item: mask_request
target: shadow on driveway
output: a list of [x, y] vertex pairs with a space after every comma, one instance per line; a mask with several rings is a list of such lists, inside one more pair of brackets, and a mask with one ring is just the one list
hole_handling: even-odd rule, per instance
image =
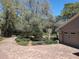
[[75, 52], [77, 53], [73, 53], [74, 55], [79, 56], [79, 52]]

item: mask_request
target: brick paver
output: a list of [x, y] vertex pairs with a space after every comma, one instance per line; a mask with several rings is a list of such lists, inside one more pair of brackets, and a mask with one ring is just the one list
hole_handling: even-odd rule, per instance
[[14, 42], [15, 37], [11, 38], [8, 38], [3, 41], [2, 40], [2, 44], [0, 44], [0, 59], [2, 58], [3, 59], [79, 59], [79, 57], [73, 54], [74, 53], [79, 52], [79, 50], [74, 48], [70, 47], [60, 44], [47, 45], [43, 45], [39, 46], [41, 45], [37, 46], [23, 46], [17, 45], [15, 41]]

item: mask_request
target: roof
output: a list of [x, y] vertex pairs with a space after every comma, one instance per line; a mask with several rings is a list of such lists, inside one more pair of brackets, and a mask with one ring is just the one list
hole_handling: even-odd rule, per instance
[[79, 17], [79, 13], [77, 14], [70, 19], [68, 19], [70, 20], [66, 22], [62, 25], [60, 26], [55, 30], [57, 31], [64, 27], [68, 24], [74, 20], [78, 17]]

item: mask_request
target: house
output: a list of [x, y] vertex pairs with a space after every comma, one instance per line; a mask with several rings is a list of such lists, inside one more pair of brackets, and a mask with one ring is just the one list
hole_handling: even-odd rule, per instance
[[74, 47], [78, 47], [79, 49], [79, 13], [74, 16], [68, 21], [63, 25], [56, 29], [57, 32], [58, 30], [58, 36], [60, 43], [63, 43]]

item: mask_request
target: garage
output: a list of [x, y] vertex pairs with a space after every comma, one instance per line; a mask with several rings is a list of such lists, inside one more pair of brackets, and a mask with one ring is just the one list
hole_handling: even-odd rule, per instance
[[60, 33], [58, 34], [60, 35], [58, 35], [60, 43], [62, 43], [73, 46], [74, 47], [78, 47], [79, 49], [79, 14], [78, 14], [73, 17], [68, 21], [64, 24], [62, 25], [64, 26], [61, 26], [55, 30]]

